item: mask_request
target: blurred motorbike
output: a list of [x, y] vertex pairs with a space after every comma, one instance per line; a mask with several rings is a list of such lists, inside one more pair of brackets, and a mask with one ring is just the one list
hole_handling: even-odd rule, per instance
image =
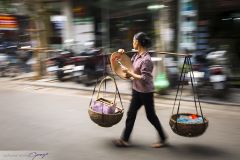
[[56, 74], [57, 79], [60, 81], [64, 81], [64, 78], [72, 73], [74, 68], [74, 61], [70, 58], [74, 56], [74, 55], [71, 51], [65, 50], [57, 50], [55, 55], [53, 57], [46, 59], [47, 69], [48, 72], [52, 72]]
[[78, 56], [72, 58], [75, 63], [75, 66], [73, 72], [73, 76], [76, 82], [86, 84], [84, 85], [89, 85], [91, 84], [104, 75], [108, 74], [107, 73], [107, 64], [108, 62], [107, 55], [103, 54], [103, 53], [102, 49], [91, 49], [83, 52]]
[[13, 45], [12, 46], [8, 46], [4, 48], [4, 53], [1, 53], [0, 58], [0, 68], [1, 76], [7, 76], [14, 77], [18, 75], [21, 71], [19, 65], [19, 61], [18, 56], [16, 50], [17, 50], [17, 46]]
[[228, 79], [227, 75], [226, 59], [225, 57], [226, 51], [214, 51], [216, 52], [211, 52], [207, 55], [206, 59], [208, 60], [211, 65], [209, 67], [209, 81], [212, 87], [214, 92], [213, 94], [217, 96], [224, 97], [228, 88], [228, 83], [227, 85]]
[[59, 51], [60, 53], [53, 57], [47, 59], [47, 65], [48, 63], [47, 71], [50, 72], [55, 72], [58, 79], [58, 80], [63, 81], [66, 76], [70, 76], [71, 77], [77, 82], [82, 83], [88, 85], [92, 83], [95, 80], [106, 73], [106, 65], [104, 65], [107, 61], [107, 56], [103, 54], [102, 49], [100, 49], [90, 48], [78, 53], [78, 52], [68, 49], [67, 49], [63, 51]]
[[1, 53], [0, 56], [0, 76], [2, 77], [6, 75], [7, 65], [8, 67], [8, 58], [6, 54]]
[[[214, 52], [210, 52], [204, 56], [201, 56], [200, 61], [204, 61], [206, 63], [197, 63], [193, 64], [193, 72], [191, 73], [189, 71], [187, 75], [188, 79], [190, 85], [191, 83], [190, 74], [191, 74], [195, 75], [194, 76], [195, 81], [193, 81], [193, 84], [196, 88], [196, 90], [200, 96], [208, 95], [212, 95], [216, 97], [223, 97], [227, 95], [226, 92], [228, 89], [228, 79], [227, 74], [226, 59], [225, 57], [226, 51], [212, 51]], [[197, 59], [200, 57], [194, 57]]]

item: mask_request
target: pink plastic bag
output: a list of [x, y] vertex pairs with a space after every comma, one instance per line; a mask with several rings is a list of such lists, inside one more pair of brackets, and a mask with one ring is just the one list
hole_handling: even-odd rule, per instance
[[116, 109], [116, 104], [108, 105], [100, 101], [94, 101], [93, 106], [92, 104], [92, 109], [96, 112], [106, 114], [114, 114]]

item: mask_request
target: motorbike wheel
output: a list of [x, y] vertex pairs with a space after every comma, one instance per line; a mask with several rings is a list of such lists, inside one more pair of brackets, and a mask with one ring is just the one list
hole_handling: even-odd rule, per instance
[[85, 79], [81, 82], [86, 86], [90, 86], [95, 84], [97, 80], [98, 81], [101, 77], [101, 75], [86, 75], [86, 79]]
[[213, 93], [214, 91], [213, 96], [217, 98], [223, 99], [227, 98], [228, 94], [228, 88], [226, 83], [222, 84], [224, 85], [224, 88], [219, 90], [213, 89]]
[[79, 77], [74, 77], [74, 81], [77, 83], [82, 83], [82, 80], [79, 80]]
[[58, 70], [56, 73], [57, 78], [58, 80], [63, 82], [64, 80], [64, 72], [62, 70]]
[[82, 80], [82, 83], [86, 86], [90, 86], [92, 84], [92, 80], [91, 76], [87, 75], [86, 74], [86, 79]]

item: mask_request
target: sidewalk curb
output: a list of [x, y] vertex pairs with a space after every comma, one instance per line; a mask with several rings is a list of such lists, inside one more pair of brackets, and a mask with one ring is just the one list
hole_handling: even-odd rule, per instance
[[[41, 84], [34, 82], [29, 82], [31, 83], [25, 82], [18, 82], [18, 84], [24, 85], [28, 85], [42, 87], [57, 88], [61, 89], [78, 90], [89, 91], [93, 91], [92, 87], [91, 89], [82, 87], [75, 88], [77, 87], [63, 86], [47, 84]], [[222, 102], [210, 100], [204, 100], [200, 99], [200, 100], [201, 103], [205, 103], [219, 105], [225, 105], [236, 106], [240, 106], [240, 104], [238, 103], [226, 102]], [[167, 96], [157, 95], [155, 94], [154, 98], [161, 98], [169, 100], [174, 100], [175, 98], [175, 96]], [[181, 98], [182, 101], [190, 102], [194, 101], [190, 98]], [[130, 93], [122, 92], [120, 93], [123, 95], [129, 96], [131, 95]], [[108, 93], [114, 93], [111, 91], [105, 91]]]

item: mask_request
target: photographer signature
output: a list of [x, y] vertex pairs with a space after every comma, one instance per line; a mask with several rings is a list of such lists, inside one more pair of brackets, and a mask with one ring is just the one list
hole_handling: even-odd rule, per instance
[[31, 152], [31, 154], [30, 152], [28, 156], [33, 158], [31, 159], [33, 160], [38, 157], [42, 158], [42, 159], [48, 155], [48, 153], [43, 153]]

